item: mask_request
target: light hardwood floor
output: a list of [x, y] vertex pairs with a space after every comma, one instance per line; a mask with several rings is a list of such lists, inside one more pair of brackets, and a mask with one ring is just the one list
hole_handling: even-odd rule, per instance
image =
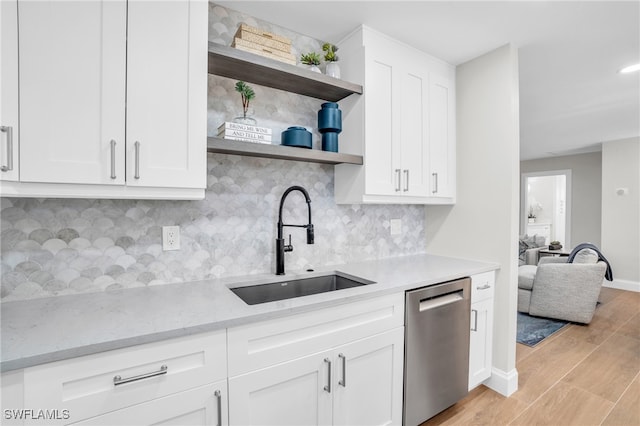
[[423, 426], [446, 425], [613, 425], [640, 426], [640, 294], [603, 287], [600, 298], [601, 304], [597, 309], [592, 322], [587, 326], [570, 324], [532, 348], [517, 343], [516, 364], [519, 376], [518, 391], [507, 398], [483, 386], [475, 389], [463, 400], [423, 424]]

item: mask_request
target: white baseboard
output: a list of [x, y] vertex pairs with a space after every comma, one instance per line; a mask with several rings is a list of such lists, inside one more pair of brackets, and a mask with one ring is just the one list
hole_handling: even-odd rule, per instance
[[518, 390], [518, 373], [515, 368], [508, 372], [506, 372], [492, 367], [492, 376], [484, 382], [484, 385], [506, 397], [509, 396]]
[[640, 282], [636, 282], [628, 280], [615, 279], [612, 281], [603, 280], [603, 287], [607, 287], [612, 288], [636, 292], [640, 292]]

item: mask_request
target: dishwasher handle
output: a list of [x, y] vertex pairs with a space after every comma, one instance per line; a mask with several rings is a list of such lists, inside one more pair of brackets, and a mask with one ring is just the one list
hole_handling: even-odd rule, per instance
[[464, 299], [462, 290], [453, 293], [449, 293], [444, 295], [420, 300], [419, 307], [420, 312], [442, 306], [457, 302]]

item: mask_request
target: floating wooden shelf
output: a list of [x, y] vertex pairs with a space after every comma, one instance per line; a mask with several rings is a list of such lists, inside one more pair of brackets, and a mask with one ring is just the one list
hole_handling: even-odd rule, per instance
[[282, 62], [215, 43], [209, 42], [208, 49], [208, 73], [244, 81], [333, 102], [336, 102], [352, 94], [363, 94], [362, 86]]
[[363, 165], [363, 157], [355, 155], [330, 152], [313, 149], [309, 149], [276, 145], [264, 144], [249, 142], [227, 140], [215, 137], [209, 137], [207, 143], [207, 152], [248, 156], [299, 161], [329, 164], [350, 164]]

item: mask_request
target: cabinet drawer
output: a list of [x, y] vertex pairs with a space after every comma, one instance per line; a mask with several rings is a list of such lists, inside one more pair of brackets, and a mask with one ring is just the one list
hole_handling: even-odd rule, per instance
[[325, 309], [228, 329], [228, 357], [230, 377], [321, 351], [394, 328], [404, 324], [404, 293], [396, 294]]
[[227, 404], [226, 391], [227, 387], [226, 380], [216, 383], [182, 392], [140, 404], [74, 423], [69, 425], [96, 426], [141, 425], [156, 425], [160, 424], [167, 425], [217, 425], [222, 426], [228, 424], [226, 410]]
[[472, 284], [471, 303], [474, 303], [478, 301], [493, 298], [495, 285], [495, 271], [491, 271], [471, 276]]
[[25, 407], [52, 408], [68, 410], [70, 418], [67, 422], [74, 422], [209, 383], [226, 378], [226, 330], [201, 334], [101, 353], [24, 369]]

